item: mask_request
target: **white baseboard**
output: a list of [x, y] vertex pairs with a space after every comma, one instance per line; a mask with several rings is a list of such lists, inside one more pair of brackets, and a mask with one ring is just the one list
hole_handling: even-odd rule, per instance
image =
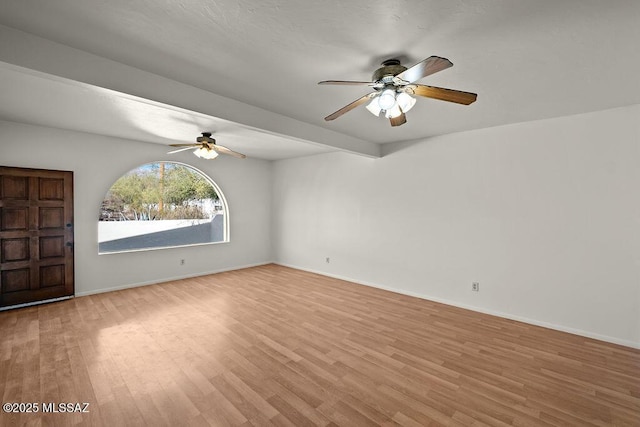
[[271, 261], [265, 262], [231, 267], [209, 271], [177, 276], [164, 278], [153, 280], [122, 285], [117, 286], [86, 291], [76, 292], [74, 296], [78, 297], [114, 291], [161, 283], [208, 275], [237, 270], [270, 264], [274, 263]]
[[458, 302], [391, 287], [386, 286], [375, 283], [363, 281], [344, 276], [329, 273], [321, 271], [279, 262], [274, 262], [274, 264], [309, 272], [351, 282], [362, 285], [376, 288], [400, 294], [419, 298], [482, 313], [546, 328], [568, 333], [607, 342], [632, 348], [640, 349], [640, 343], [599, 334], [551, 323], [487, 309]]

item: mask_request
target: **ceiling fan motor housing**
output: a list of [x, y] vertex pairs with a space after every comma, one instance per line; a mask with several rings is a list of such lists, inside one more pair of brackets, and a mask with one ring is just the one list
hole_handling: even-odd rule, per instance
[[399, 60], [395, 59], [390, 59], [383, 62], [382, 63], [383, 66], [379, 68], [373, 73], [372, 80], [374, 82], [382, 81], [384, 77], [388, 76], [392, 77], [408, 69], [401, 65]]
[[215, 139], [210, 138], [212, 134], [211, 132], [202, 132], [202, 136], [196, 138], [196, 141], [199, 143], [204, 143], [202, 142], [210, 143], [214, 143], [215, 145]]

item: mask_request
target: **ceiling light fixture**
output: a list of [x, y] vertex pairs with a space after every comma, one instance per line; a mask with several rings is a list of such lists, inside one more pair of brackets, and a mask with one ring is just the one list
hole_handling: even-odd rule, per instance
[[378, 104], [381, 110], [389, 110], [396, 106], [396, 93], [394, 89], [385, 89], [379, 94], [377, 98]]
[[371, 113], [377, 117], [378, 117], [382, 109], [380, 108], [377, 97], [374, 97], [371, 101], [366, 107]]
[[397, 103], [390, 109], [385, 111], [385, 117], [390, 118], [395, 118], [401, 115], [403, 111]]
[[416, 99], [405, 92], [396, 93], [396, 91], [392, 89], [386, 89], [374, 97], [366, 107], [374, 116], [379, 116], [382, 110], [386, 118], [395, 118], [408, 111], [416, 104]]
[[194, 155], [201, 158], [206, 159], [215, 159], [218, 155], [218, 153], [214, 150], [208, 148], [202, 147], [194, 151]]
[[397, 95], [396, 100], [397, 102], [402, 111], [406, 113], [407, 112], [415, 105], [416, 101], [416, 99], [405, 92], [401, 92]]

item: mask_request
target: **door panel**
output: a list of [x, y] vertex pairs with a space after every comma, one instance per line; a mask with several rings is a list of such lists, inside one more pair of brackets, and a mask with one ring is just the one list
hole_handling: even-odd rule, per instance
[[63, 236], [44, 236], [46, 237], [41, 237], [39, 242], [40, 246], [40, 259], [51, 258], [64, 257], [64, 240]]
[[2, 209], [0, 217], [0, 231], [21, 230], [28, 231], [28, 216], [29, 209], [26, 207], [22, 207], [14, 208], [8, 207]]
[[30, 272], [28, 268], [17, 268], [12, 270], [2, 271], [0, 275], [0, 280], [2, 280], [3, 286], [3, 293], [7, 293], [21, 291], [28, 291], [30, 287]]
[[0, 307], [74, 295], [73, 247], [73, 177], [72, 172], [4, 167], [0, 167]]
[[59, 229], [64, 228], [64, 212], [62, 207], [41, 207], [39, 210], [39, 229], [46, 229], [50, 228]]
[[39, 200], [63, 200], [64, 196], [63, 189], [63, 180], [59, 179], [39, 178]]
[[29, 238], [15, 238], [13, 239], [3, 239], [1, 242], [0, 252], [1, 256], [0, 258], [0, 262], [21, 261], [28, 260], [30, 255], [29, 244]]
[[2, 194], [4, 199], [9, 199], [28, 200], [29, 192], [28, 190], [29, 178], [27, 177], [9, 176], [4, 176], [0, 187], [2, 190]]

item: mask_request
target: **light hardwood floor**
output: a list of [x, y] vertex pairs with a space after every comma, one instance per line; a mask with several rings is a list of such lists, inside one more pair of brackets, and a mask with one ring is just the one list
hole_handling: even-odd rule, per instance
[[248, 269], [73, 299], [68, 301], [0, 313], [0, 394], [3, 402], [89, 402], [89, 413], [0, 414], [0, 425], [147, 425], [152, 426], [221, 425], [336, 426], [391, 425], [414, 426], [441, 425], [542, 425], [575, 426], [640, 425], [640, 351], [486, 315], [274, 265]]

